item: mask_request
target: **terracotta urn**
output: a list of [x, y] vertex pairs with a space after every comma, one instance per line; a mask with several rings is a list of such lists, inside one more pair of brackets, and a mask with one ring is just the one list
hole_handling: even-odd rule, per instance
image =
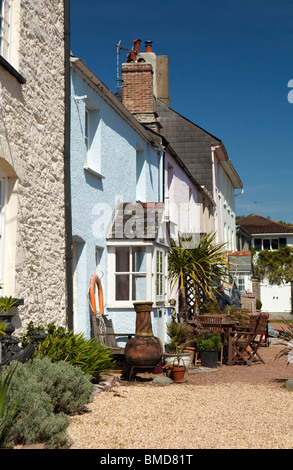
[[134, 306], [136, 313], [136, 325], [135, 336], [128, 340], [125, 347], [125, 362], [130, 365], [135, 366], [141, 366], [150, 367], [155, 366], [160, 362], [162, 355], [162, 345], [160, 339], [153, 335], [151, 320], [151, 316], [152, 302], [135, 302]]

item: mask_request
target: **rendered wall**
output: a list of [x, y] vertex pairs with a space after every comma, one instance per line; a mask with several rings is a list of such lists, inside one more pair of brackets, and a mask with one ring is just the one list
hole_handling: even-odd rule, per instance
[[3, 293], [24, 299], [24, 306], [19, 308], [20, 318], [16, 319], [17, 327], [31, 320], [36, 324], [54, 322], [64, 326], [66, 322], [65, 240], [64, 194], [64, 88], [65, 84], [64, 61], [64, 0], [53, 0], [49, 2], [45, 0], [18, 0], [13, 3], [17, 8], [13, 24], [13, 37], [20, 42], [13, 44], [13, 65], [27, 81], [22, 85], [10, 74], [0, 67], [1, 94], [0, 99], [0, 166], [9, 179], [10, 190], [6, 210], [5, 254], [3, 280]]
[[[113, 320], [114, 330], [133, 333], [135, 329], [135, 312], [133, 308], [129, 309], [108, 308], [109, 293], [108, 289], [108, 255], [107, 240], [109, 216], [114, 213], [115, 206], [119, 202], [135, 202], [137, 198], [137, 157], [142, 152], [144, 163], [142, 167], [139, 180], [144, 186], [144, 191], [139, 192], [144, 195], [145, 202], [155, 202], [159, 200], [159, 162], [158, 155], [133, 128], [127, 121], [120, 116], [101, 94], [97, 92], [73, 65], [71, 77], [71, 189], [72, 205], [73, 237], [75, 245], [76, 259], [74, 271], [75, 281], [75, 299], [74, 320], [75, 330], [84, 332], [86, 336], [90, 336], [90, 313], [88, 292], [91, 274], [96, 273], [102, 277], [105, 305], [105, 314]], [[91, 166], [95, 166], [95, 160], [100, 159], [99, 172], [95, 173], [87, 165], [86, 151], [84, 134], [85, 128], [85, 114], [86, 106], [98, 113], [98, 139], [94, 141], [91, 151]], [[86, 97], [81, 100], [77, 97]]]

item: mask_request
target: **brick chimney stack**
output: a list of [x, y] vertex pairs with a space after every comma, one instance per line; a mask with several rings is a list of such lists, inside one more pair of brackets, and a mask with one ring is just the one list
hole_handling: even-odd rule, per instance
[[[146, 54], [140, 54], [140, 40], [135, 40], [133, 49], [129, 53], [126, 63], [122, 64], [122, 81], [123, 85], [122, 92], [122, 103], [136, 118], [140, 122], [147, 125], [156, 131], [158, 131], [158, 126], [154, 109], [154, 88], [153, 77], [154, 73], [152, 64], [146, 62], [143, 56]], [[150, 44], [147, 45], [151, 48]]]
[[153, 80], [153, 70], [152, 65], [142, 62], [130, 62], [122, 64], [122, 79], [123, 83], [122, 94], [122, 103], [127, 107], [130, 112], [135, 114], [140, 113], [154, 113]]

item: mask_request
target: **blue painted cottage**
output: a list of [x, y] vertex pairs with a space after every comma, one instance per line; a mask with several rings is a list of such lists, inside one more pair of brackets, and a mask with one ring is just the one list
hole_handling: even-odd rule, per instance
[[71, 192], [73, 247], [73, 285], [74, 309], [73, 320], [75, 332], [84, 332], [87, 338], [93, 335], [91, 320], [92, 309], [89, 300], [89, 287], [92, 274], [97, 274], [101, 280], [103, 292], [104, 318], [112, 320], [115, 333], [134, 333], [136, 316], [133, 306], [134, 301], [146, 300], [153, 302], [152, 318], [153, 332], [165, 343], [165, 324], [170, 314], [167, 293], [167, 252], [169, 248], [164, 228], [163, 179], [163, 149], [159, 135], [143, 126], [93, 73], [88, 68], [82, 60], [71, 56]]

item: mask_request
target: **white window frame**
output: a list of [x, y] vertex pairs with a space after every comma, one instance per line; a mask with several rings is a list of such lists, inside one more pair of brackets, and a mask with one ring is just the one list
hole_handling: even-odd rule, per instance
[[10, 58], [10, 52], [11, 30], [11, 20], [12, 0], [0, 0], [0, 21], [1, 19], [0, 28], [0, 53], [8, 62]]
[[[146, 247], [146, 271], [138, 274], [146, 275], [146, 298], [138, 301], [152, 301], [152, 245], [148, 243], [134, 242], [130, 243], [116, 242], [108, 243], [108, 308], [133, 308], [133, 302], [138, 300], [132, 300], [132, 284], [131, 279], [136, 273], [131, 271], [131, 263], [130, 266], [130, 271], [126, 272], [116, 272], [116, 249], [120, 247], [125, 247], [129, 248], [131, 253], [133, 248], [138, 247]], [[129, 300], [116, 300], [116, 275], [121, 275], [123, 274], [130, 275], [130, 284], [129, 288], [130, 296]]]
[[[280, 240], [282, 239], [286, 239], [286, 246], [288, 245], [288, 241], [286, 236], [279, 236], [277, 233], [275, 236], [271, 236], [270, 238], [259, 237], [255, 237], [255, 238], [253, 241], [253, 246], [256, 247], [255, 240], [261, 240], [261, 245], [259, 250], [256, 251], [262, 251], [266, 249], [270, 251], [274, 251], [278, 249], [280, 249]], [[278, 245], [278, 248], [273, 248], [272, 245], [273, 241], [277, 241]], [[264, 248], [264, 242], [268, 242], [269, 246], [268, 248]]]
[[242, 294], [246, 292], [246, 287], [245, 276], [242, 274], [237, 274], [236, 279], [236, 283], [240, 293]]
[[[155, 252], [155, 268], [156, 278], [155, 282], [156, 286], [156, 299], [159, 303], [159, 301], [164, 301], [165, 297], [165, 271], [166, 273], [165, 264], [165, 254], [164, 250], [160, 249], [157, 248]], [[158, 264], [158, 259], [159, 261], [159, 267]]]
[[84, 126], [85, 158], [85, 162], [84, 169], [88, 171], [95, 176], [101, 179], [105, 178], [101, 174], [102, 161], [101, 154], [102, 154], [101, 147], [101, 122], [100, 109], [87, 99], [85, 105]]

